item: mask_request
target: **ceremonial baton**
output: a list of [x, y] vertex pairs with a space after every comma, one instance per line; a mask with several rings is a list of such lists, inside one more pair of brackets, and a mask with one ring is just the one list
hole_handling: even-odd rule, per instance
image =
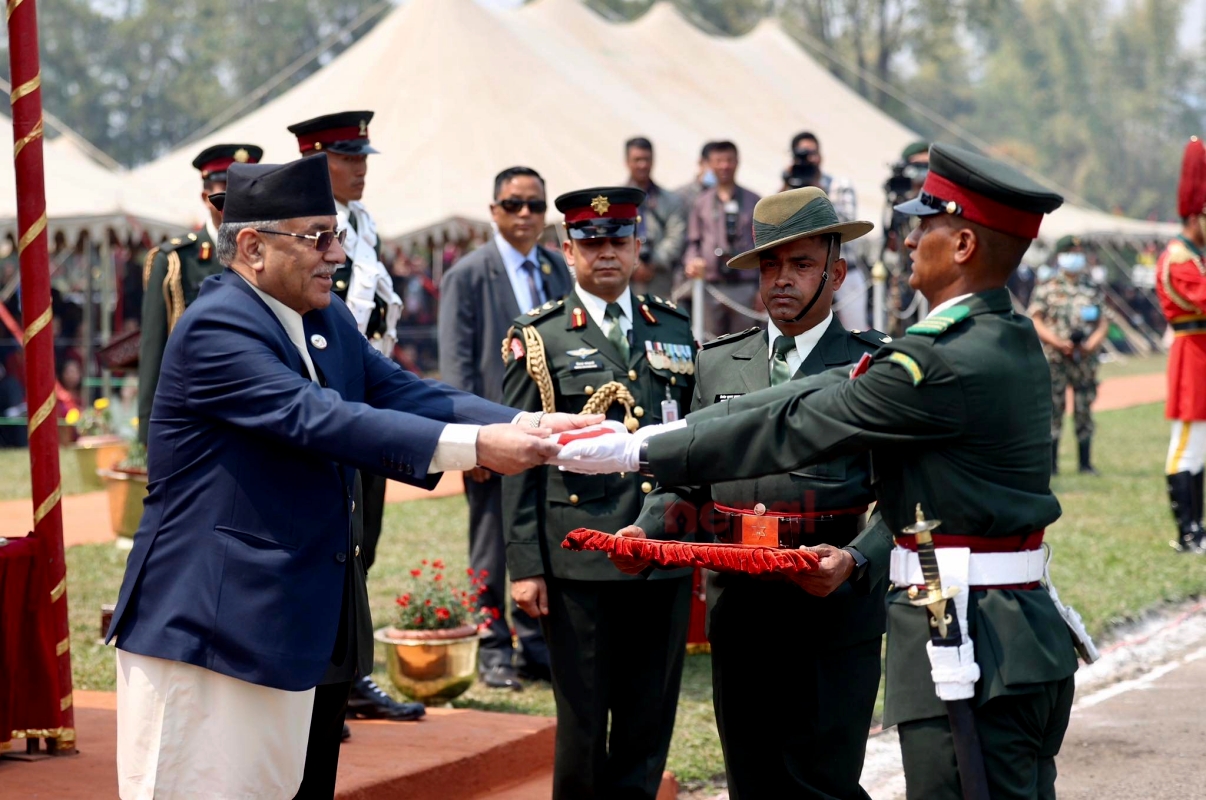
[[[920, 504], [916, 507], [916, 523], [904, 529], [903, 534], [914, 535], [926, 593], [911, 598], [912, 605], [926, 608], [929, 613], [929, 625], [931, 642], [934, 647], [959, 648], [963, 640], [958, 618], [951, 600], [959, 591], [958, 587], [943, 588], [936, 554], [931, 532], [941, 525], [941, 520], [925, 520]], [[953, 741], [963, 800], [989, 800], [988, 783], [981, 746], [970, 700], [944, 701], [948, 715]]]

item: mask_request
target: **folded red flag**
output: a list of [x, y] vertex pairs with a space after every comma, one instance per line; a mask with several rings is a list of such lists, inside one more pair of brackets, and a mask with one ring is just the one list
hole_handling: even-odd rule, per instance
[[695, 543], [623, 537], [580, 527], [570, 532], [562, 542], [562, 547], [571, 550], [595, 550], [640, 559], [664, 567], [701, 567], [717, 571], [761, 575], [776, 573], [803, 573], [813, 571], [819, 562], [819, 557], [810, 551], [718, 543]]

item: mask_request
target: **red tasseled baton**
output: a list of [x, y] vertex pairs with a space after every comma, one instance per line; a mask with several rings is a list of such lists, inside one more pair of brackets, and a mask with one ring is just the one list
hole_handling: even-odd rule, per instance
[[776, 573], [803, 573], [813, 571], [819, 562], [819, 557], [811, 551], [718, 543], [693, 543], [624, 537], [580, 527], [570, 532], [561, 544], [563, 548], [576, 551], [593, 550], [644, 560], [662, 567], [701, 567], [717, 571], [761, 575]]

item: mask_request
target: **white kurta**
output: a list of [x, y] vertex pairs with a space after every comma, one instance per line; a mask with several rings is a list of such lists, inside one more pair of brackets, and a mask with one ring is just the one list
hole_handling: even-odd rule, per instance
[[292, 692], [253, 684], [193, 665], [117, 650], [117, 768], [120, 800], [291, 800], [302, 782], [315, 690]]

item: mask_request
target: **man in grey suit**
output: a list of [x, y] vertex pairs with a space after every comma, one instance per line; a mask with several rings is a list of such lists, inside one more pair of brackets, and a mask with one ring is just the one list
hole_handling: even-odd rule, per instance
[[686, 239], [687, 211], [680, 197], [675, 193], [663, 188], [652, 180], [652, 171], [654, 160], [652, 143], [645, 137], [634, 137], [625, 143], [626, 164], [629, 172], [628, 186], [639, 188], [645, 192], [645, 200], [640, 209], [637, 227], [637, 236], [640, 243], [639, 261], [633, 276], [632, 290], [638, 294], [650, 294], [669, 299], [681, 258]]
[[[439, 361], [442, 380], [452, 386], [499, 403], [502, 397], [504, 366], [501, 356], [502, 343], [515, 317], [570, 293], [573, 281], [561, 255], [537, 245], [545, 227], [546, 198], [543, 178], [533, 169], [517, 166], [501, 171], [494, 180], [494, 200], [489, 207], [497, 231], [491, 240], [458, 261], [442, 279], [439, 318]], [[485, 570], [487, 591], [481, 597], [481, 605], [502, 610], [508, 600], [502, 520], [500, 476], [485, 469], [473, 469], [465, 474], [465, 489], [469, 507], [470, 565], [476, 571]], [[548, 654], [538, 623], [516, 606], [511, 612], [522, 650], [514, 654], [511, 633], [504, 615], [494, 622], [480, 642], [479, 671], [484, 684], [496, 688], [522, 689], [520, 678], [549, 679]]]

